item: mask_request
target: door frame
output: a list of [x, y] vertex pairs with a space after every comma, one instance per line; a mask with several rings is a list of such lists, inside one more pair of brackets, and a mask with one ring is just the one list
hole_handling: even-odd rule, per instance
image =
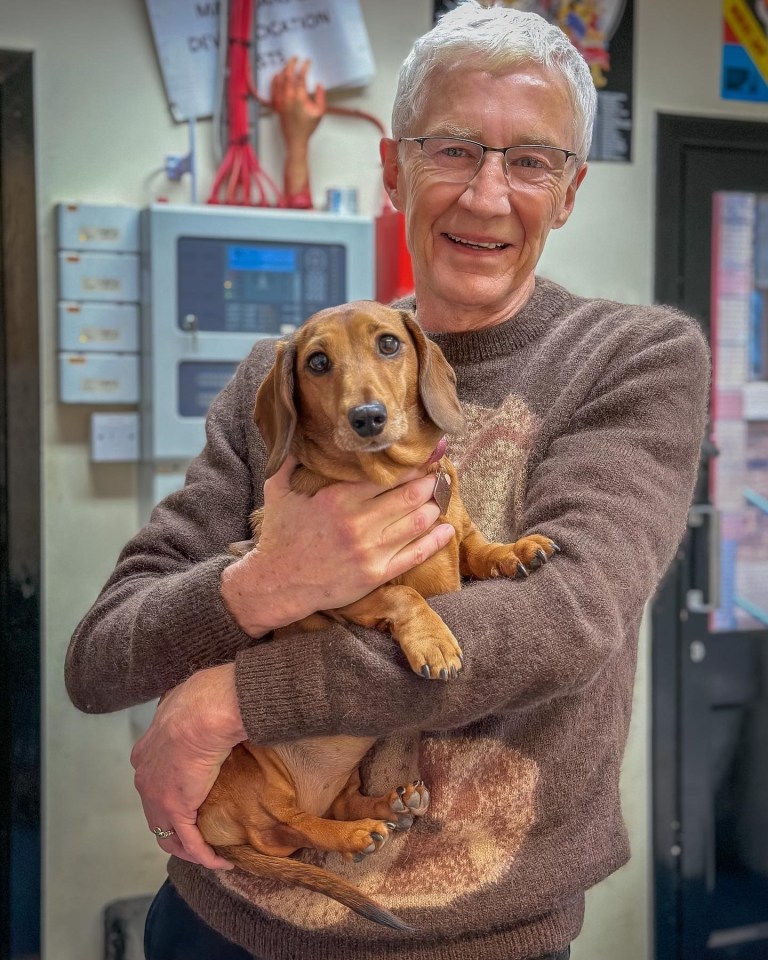
[[[759, 121], [737, 120], [659, 113], [657, 117], [656, 135], [657, 139], [654, 298], [658, 302], [680, 306], [682, 299], [682, 266], [684, 259], [684, 237], [682, 229], [682, 202], [686, 180], [686, 151], [693, 147], [720, 149], [725, 153], [734, 149], [768, 151], [768, 124]], [[709, 331], [709, 317], [698, 317], [705, 325], [705, 331]]]
[[[17, 706], [21, 700], [40, 702], [40, 594], [41, 584], [40, 409], [36, 193], [33, 112], [33, 55], [29, 52], [0, 50], [0, 612], [0, 858], [0, 957], [9, 957], [17, 934], [21, 934], [20, 915], [24, 915], [24, 949], [40, 930], [39, 897], [33, 895], [40, 882], [40, 857], [20, 858], [14, 839], [21, 825], [36, 851], [40, 849], [40, 710], [28, 708], [23, 730], [19, 729]], [[22, 886], [9, 883], [12, 874], [25, 880]]]
[[[707, 558], [704, 543], [689, 532], [655, 597], [651, 610], [652, 638], [652, 726], [651, 735], [653, 808], [652, 812], [655, 960], [678, 960], [682, 949], [682, 908], [681, 847], [685, 806], [679, 776], [682, 761], [681, 736], [684, 706], [682, 696], [682, 657], [686, 655], [686, 596], [689, 586], [689, 564], [683, 562], [689, 549], [697, 555], [700, 570], [707, 570]], [[684, 289], [686, 242], [683, 227], [683, 207], [688, 173], [686, 155], [693, 148], [724, 151], [751, 150], [768, 157], [768, 124], [755, 121], [663, 114], [657, 114], [655, 269], [654, 296], [656, 302], [674, 305], [696, 316], [709, 339], [711, 315], [686, 303]], [[707, 500], [707, 470], [701, 470], [694, 499], [699, 503]], [[704, 211], [705, 219], [711, 218], [711, 211]]]

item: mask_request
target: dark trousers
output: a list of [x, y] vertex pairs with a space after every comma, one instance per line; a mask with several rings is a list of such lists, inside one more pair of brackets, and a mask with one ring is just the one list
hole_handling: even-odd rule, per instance
[[[169, 880], [166, 880], [150, 906], [145, 926], [144, 947], [146, 960], [259, 960], [240, 947], [228, 941], [202, 921], [181, 898]], [[566, 948], [563, 952], [540, 958], [540, 960], [568, 960], [571, 948]]]

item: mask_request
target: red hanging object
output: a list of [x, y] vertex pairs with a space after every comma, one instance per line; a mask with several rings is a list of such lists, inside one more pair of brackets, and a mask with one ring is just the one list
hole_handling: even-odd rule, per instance
[[388, 204], [382, 209], [375, 222], [376, 274], [376, 299], [385, 304], [411, 294], [414, 288], [411, 258], [407, 247], [405, 219], [403, 214]]
[[259, 206], [282, 206], [283, 202], [281, 191], [275, 182], [261, 166], [249, 140], [249, 125], [248, 110], [250, 70], [249, 58], [253, 19], [253, 0], [230, 0], [227, 59], [227, 103], [228, 147], [216, 174], [207, 203], [212, 204]]

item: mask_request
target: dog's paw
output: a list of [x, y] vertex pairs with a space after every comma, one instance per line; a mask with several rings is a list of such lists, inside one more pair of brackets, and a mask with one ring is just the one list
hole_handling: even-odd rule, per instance
[[[517, 556], [526, 569], [526, 572], [538, 569], [560, 550], [559, 546], [549, 538], [540, 535], [534, 534], [516, 541], [512, 546]], [[518, 575], [523, 576], [520, 571], [515, 571]]]
[[392, 818], [390, 822], [395, 830], [402, 831], [409, 829], [414, 822], [414, 818], [422, 816], [426, 813], [429, 807], [430, 799], [429, 791], [420, 779], [410, 784], [398, 787], [391, 791], [387, 798]]
[[543, 565], [555, 554], [560, 552], [560, 548], [550, 539], [540, 535], [534, 534], [518, 540], [511, 544], [496, 546], [492, 551], [490, 576], [504, 576], [519, 579], [525, 579], [530, 573]]
[[342, 855], [345, 860], [355, 862], [361, 861], [364, 857], [377, 852], [386, 841], [394, 828], [388, 822], [369, 819], [348, 822], [347, 831], [344, 837]]
[[401, 638], [400, 643], [403, 650], [413, 671], [428, 680], [440, 680], [445, 681], [456, 678], [463, 668], [463, 654], [456, 638], [440, 618], [436, 614], [426, 630], [410, 631], [407, 638]]

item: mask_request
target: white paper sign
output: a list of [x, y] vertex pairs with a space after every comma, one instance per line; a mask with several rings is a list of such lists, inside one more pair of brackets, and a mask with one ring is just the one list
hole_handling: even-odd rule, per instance
[[259, 0], [255, 44], [258, 93], [268, 99], [271, 78], [294, 56], [312, 61], [308, 82], [311, 87], [320, 82], [328, 89], [366, 85], [374, 75], [375, 67], [370, 43], [358, 0]]
[[174, 119], [179, 122], [189, 119], [212, 116], [214, 104], [216, 67], [219, 42], [219, 0], [146, 0], [146, 3], [170, 108]]
[[[320, 82], [328, 89], [366, 85], [371, 80], [375, 67], [370, 43], [358, 0], [258, 0], [258, 19], [254, 31], [254, 69], [260, 94], [268, 99], [271, 79], [293, 56], [313, 61], [308, 82], [311, 87]], [[145, 0], [172, 115], [176, 121], [210, 116], [214, 111], [216, 64], [219, 53], [219, 0]]]

